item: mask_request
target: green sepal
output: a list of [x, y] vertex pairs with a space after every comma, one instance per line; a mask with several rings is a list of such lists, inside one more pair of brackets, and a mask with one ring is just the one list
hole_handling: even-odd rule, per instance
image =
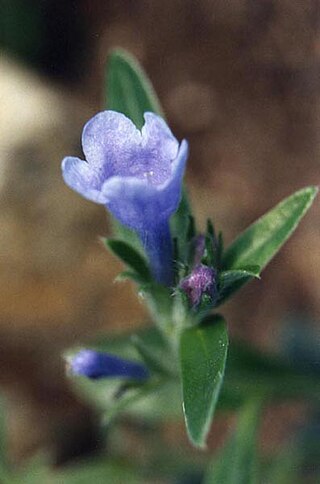
[[188, 217], [188, 222], [186, 236], [188, 242], [190, 242], [196, 235], [196, 231], [195, 220], [193, 216], [189, 214]]
[[223, 237], [220, 231], [217, 236], [212, 220], [208, 219], [207, 222], [207, 227], [205, 237], [205, 248], [202, 260], [204, 264], [214, 268], [217, 270], [220, 270], [222, 261], [223, 249]]
[[191, 214], [191, 210], [186, 190], [183, 187], [181, 199], [177, 211], [173, 214], [170, 220], [170, 231], [173, 239], [174, 237], [177, 241], [177, 250], [179, 257], [179, 262], [185, 263], [188, 259], [189, 253], [189, 249], [190, 235], [193, 228], [189, 226], [192, 224], [193, 218]]
[[215, 241], [214, 240], [210, 234], [206, 234], [205, 239], [205, 246], [204, 255], [202, 259], [202, 262], [206, 265], [210, 267], [217, 267], [217, 264], [216, 249], [214, 246]]
[[241, 269], [224, 271], [220, 272], [218, 276], [218, 297], [215, 305], [217, 306], [222, 304], [224, 302], [247, 282], [251, 281], [254, 278], [260, 278], [260, 266], [250, 266]]

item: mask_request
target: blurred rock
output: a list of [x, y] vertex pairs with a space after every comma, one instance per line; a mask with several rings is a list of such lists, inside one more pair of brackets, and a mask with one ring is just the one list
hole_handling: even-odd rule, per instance
[[172, 121], [179, 126], [179, 129], [186, 134], [206, 130], [212, 123], [216, 115], [217, 106], [216, 106], [217, 102], [214, 91], [210, 86], [195, 82], [188, 81], [183, 84], [176, 87], [169, 93], [168, 98], [164, 100], [164, 104], [171, 113]]

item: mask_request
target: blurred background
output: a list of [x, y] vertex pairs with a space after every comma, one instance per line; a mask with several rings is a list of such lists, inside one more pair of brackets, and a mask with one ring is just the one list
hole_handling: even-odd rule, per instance
[[[61, 353], [69, 346], [86, 342], [98, 333], [131, 330], [145, 323], [147, 318], [129, 283], [113, 283], [121, 266], [99, 245], [98, 236], [109, 234], [109, 224], [104, 209], [82, 199], [63, 184], [59, 164], [64, 155], [81, 155], [80, 137], [84, 121], [103, 108], [104, 96], [103, 80], [106, 60], [111, 48], [122, 47], [137, 57], [150, 76], [174, 134], [189, 139], [191, 152], [187, 173], [187, 180], [194, 211], [201, 227], [210, 215], [229, 243], [238, 232], [294, 190], [319, 182], [320, 136], [320, 0], [153, 0], [80, 0], [76, 1], [40, 0], [2, 0], [0, 7], [0, 188], [0, 391], [6, 396], [10, 457], [17, 465], [40, 450], [50, 453], [57, 464], [99, 448], [99, 436], [93, 431], [97, 418], [72, 392], [67, 382]], [[233, 335], [260, 348], [275, 350], [314, 368], [319, 357], [320, 286], [319, 282], [320, 264], [320, 208], [317, 202], [294, 236], [263, 274], [262, 280], [249, 284], [223, 310]], [[303, 425], [308, 413], [304, 404], [276, 405], [266, 412], [260, 443], [266, 451], [279, 448], [292, 431]], [[168, 444], [190, 452], [182, 424], [164, 426], [163, 439]], [[231, 421], [221, 416], [214, 423], [209, 448], [213, 450], [220, 444]], [[140, 458], [148, 452], [139, 436], [131, 429], [126, 432], [127, 452], [138, 452]]]

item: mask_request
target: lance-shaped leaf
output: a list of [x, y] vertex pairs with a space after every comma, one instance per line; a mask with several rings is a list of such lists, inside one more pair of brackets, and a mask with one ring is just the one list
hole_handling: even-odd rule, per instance
[[214, 315], [207, 318], [201, 325], [186, 329], [182, 334], [180, 344], [180, 358], [182, 382], [184, 416], [189, 437], [191, 441], [195, 446], [204, 447], [207, 435], [210, 428], [223, 379], [228, 345], [228, 339], [226, 325], [222, 317], [218, 315]]
[[164, 117], [159, 101], [150, 81], [135, 58], [123, 50], [117, 49], [112, 52], [107, 63], [106, 84], [106, 104], [108, 109], [114, 110], [123, 113], [133, 121], [138, 128], [142, 127], [144, 123], [143, 116], [145, 112], [154, 112]]
[[131, 246], [125, 242], [121, 240], [111, 239], [105, 239], [104, 242], [107, 248], [126, 264], [129, 268], [133, 270], [133, 275], [135, 274], [138, 276], [135, 280], [140, 280], [146, 283], [152, 280], [150, 271], [147, 264], [146, 260]]
[[255, 222], [238, 237], [225, 252], [223, 260], [223, 266], [224, 270], [237, 269], [251, 265], [258, 265], [263, 269], [277, 252], [293, 232], [302, 218], [310, 207], [318, 191], [317, 187], [307, 187], [295, 193], [281, 202], [277, 206]]
[[303, 398], [318, 405], [320, 400], [320, 380], [319, 375], [312, 370], [307, 370], [300, 367], [289, 362], [278, 355], [256, 349], [242, 342], [232, 341], [229, 346], [228, 355], [228, 364], [226, 370], [223, 389], [219, 403], [222, 403], [223, 398], [229, 399], [239, 403], [243, 402], [247, 398], [260, 393], [267, 395], [269, 400], [272, 399], [277, 401]]
[[248, 402], [240, 412], [237, 428], [236, 432], [226, 444], [210, 466], [204, 480], [204, 484], [256, 484], [261, 481], [257, 481], [257, 467], [256, 463], [257, 453], [256, 437], [261, 405], [260, 399], [256, 399]]
[[[133, 335], [131, 340], [136, 349], [147, 366], [151, 371], [163, 376], [169, 377], [176, 376], [175, 365], [172, 356], [165, 340], [162, 338], [162, 343], [159, 349], [159, 344], [155, 345], [144, 341], [143, 338], [138, 335]], [[161, 336], [159, 333], [159, 341]]]
[[225, 301], [235, 292], [247, 282], [248, 282], [254, 278], [259, 278], [260, 268], [259, 266], [250, 266], [245, 268], [225, 271], [222, 271], [219, 275], [219, 292], [217, 301], [216, 306], [221, 304]]

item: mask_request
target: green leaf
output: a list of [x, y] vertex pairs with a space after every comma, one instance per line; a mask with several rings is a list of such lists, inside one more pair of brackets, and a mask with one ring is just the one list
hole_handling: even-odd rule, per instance
[[117, 240], [123, 241], [127, 243], [138, 252], [143, 255], [144, 251], [141, 242], [136, 232], [126, 227], [119, 222], [110, 215], [111, 222], [112, 228], [112, 233]]
[[182, 382], [184, 416], [189, 437], [191, 441], [195, 446], [204, 447], [207, 435], [209, 431], [224, 375], [228, 344], [228, 339], [226, 325], [222, 317], [218, 315], [214, 315], [207, 318], [201, 325], [186, 329], [182, 334], [180, 344], [180, 358]]
[[169, 288], [156, 283], [152, 283], [143, 287], [141, 294], [144, 298], [147, 305], [150, 313], [153, 319], [158, 326], [161, 331], [166, 333], [171, 330], [173, 324], [172, 319], [173, 299], [172, 294]]
[[134, 359], [136, 356], [136, 350], [130, 343], [132, 342], [132, 338], [137, 336], [141, 340], [145, 346], [149, 346], [155, 349], [155, 351], [161, 351], [166, 344], [161, 333], [155, 326], [150, 324], [150, 325], [137, 329], [134, 333], [130, 332], [114, 333], [102, 335], [94, 340], [90, 347], [99, 351], [113, 353], [117, 354], [121, 357], [129, 359]]
[[2, 398], [0, 398], [0, 470], [2, 474], [2, 470], [6, 468], [7, 464], [6, 447], [6, 434], [5, 413], [5, 406]]
[[245, 267], [247, 268], [225, 271], [221, 272], [219, 275], [219, 293], [217, 302], [216, 306], [227, 300], [230, 296], [247, 282], [248, 282], [254, 278], [259, 278], [260, 268], [261, 267], [257, 266]]
[[130, 467], [124, 462], [115, 462], [110, 459], [96, 458], [76, 465], [70, 465], [61, 471], [56, 473], [56, 477], [53, 478], [52, 484], [88, 484], [89, 481], [96, 484], [117, 483], [137, 484], [141, 483], [141, 477], [136, 474], [135, 470]]
[[256, 444], [257, 430], [259, 420], [261, 404], [260, 400], [248, 401], [240, 413], [237, 428], [235, 433], [210, 466], [203, 484], [252, 484], [261, 482], [257, 480], [256, 450], [257, 446]]
[[53, 476], [48, 459], [45, 455], [41, 454], [37, 454], [34, 456], [24, 464], [23, 469], [19, 468], [19, 471], [14, 473], [13, 477], [8, 484], [41, 484], [45, 483], [52, 484], [56, 483]]
[[160, 104], [151, 83], [135, 58], [125, 51], [116, 49], [112, 52], [107, 63], [106, 84], [106, 88], [107, 108], [124, 114], [131, 119], [138, 128], [142, 127], [144, 123], [143, 113], [148, 112], [154, 112], [159, 114], [164, 117]]
[[144, 421], [181, 421], [182, 419], [181, 398], [179, 386], [176, 381], [169, 381], [162, 382], [152, 388], [148, 387], [140, 399], [139, 397], [126, 408], [126, 414], [138, 417]]
[[7, 456], [7, 438], [6, 417], [5, 419], [6, 411], [6, 406], [4, 400], [1, 395], [0, 402], [0, 474], [2, 481], [3, 479], [3, 484], [6, 484], [10, 482], [12, 473], [9, 467], [9, 464]]
[[176, 376], [173, 359], [170, 353], [170, 349], [163, 338], [162, 340], [163, 342], [161, 346], [157, 345], [153, 345], [144, 341], [143, 338], [137, 335], [133, 335], [131, 339], [133, 344], [144, 361], [148, 367], [150, 369], [156, 373], [164, 376], [169, 377]]
[[301, 483], [301, 475], [298, 474], [301, 472], [301, 466], [303, 459], [301, 449], [297, 449], [293, 444], [286, 449], [281, 449], [280, 452], [278, 451], [272, 462], [269, 466], [268, 472], [266, 472], [267, 476], [267, 482], [274, 484], [297, 484]]
[[318, 191], [317, 187], [308, 187], [295, 193], [281, 202], [277, 206], [255, 222], [238, 237], [225, 252], [223, 260], [223, 266], [224, 270], [237, 269], [250, 265], [258, 265], [263, 269], [278, 251], [293, 232], [302, 218], [310, 207]]
[[135, 272], [134, 271], [126, 270], [128, 271], [123, 271], [116, 276], [115, 281], [117, 282], [121, 282], [129, 279], [130, 280], [131, 280], [140, 286], [145, 284], [145, 280]]
[[152, 277], [146, 261], [140, 254], [140, 253], [127, 243], [121, 240], [111, 239], [106, 239], [105, 242], [106, 246], [119, 258], [137, 274], [143, 281], [148, 282], [152, 281]]
[[268, 399], [277, 401], [304, 398], [319, 405], [320, 397], [320, 379], [318, 375], [311, 371], [302, 370], [276, 355], [250, 347], [249, 345], [232, 340], [230, 343], [228, 353], [228, 363], [225, 374], [223, 389], [221, 396], [221, 404], [224, 399], [226, 403], [233, 402], [235, 407], [240, 404], [249, 397], [254, 397], [262, 394], [268, 396]]

